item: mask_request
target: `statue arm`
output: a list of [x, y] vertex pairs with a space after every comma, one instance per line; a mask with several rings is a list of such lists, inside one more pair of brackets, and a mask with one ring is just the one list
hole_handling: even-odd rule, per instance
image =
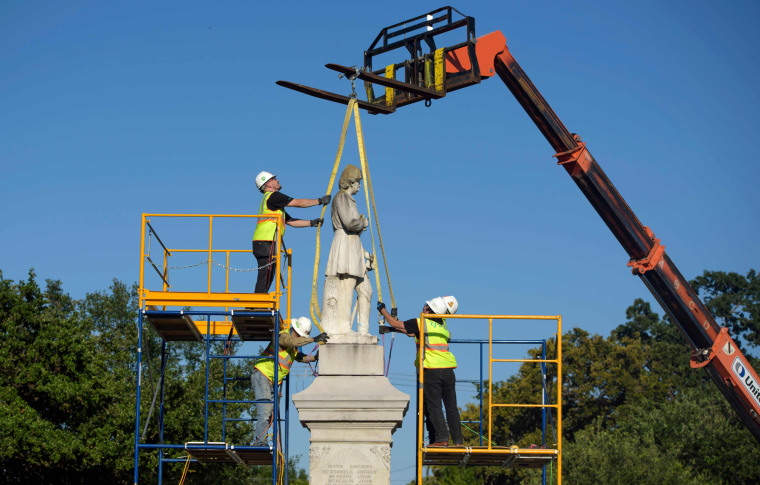
[[336, 212], [343, 228], [348, 231], [355, 232], [361, 232], [366, 226], [364, 216], [359, 214], [356, 203], [350, 199], [345, 192], [340, 192], [333, 202], [333, 208]]

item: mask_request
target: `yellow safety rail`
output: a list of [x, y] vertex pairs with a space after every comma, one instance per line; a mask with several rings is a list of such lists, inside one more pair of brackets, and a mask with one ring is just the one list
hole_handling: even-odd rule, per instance
[[[275, 252], [275, 286], [272, 292], [265, 294], [230, 291], [230, 255], [238, 253], [251, 253], [251, 249], [213, 248], [214, 223], [215, 219], [254, 219], [272, 216], [254, 215], [189, 214], [154, 214], [142, 213], [139, 289], [139, 298], [140, 308], [147, 306], [155, 306], [249, 308], [263, 308], [279, 310], [281, 297], [286, 294], [286, 318], [290, 318], [290, 297], [292, 250], [285, 248], [282, 237], [277, 237]], [[199, 248], [166, 247], [151, 223], [159, 226], [160, 221], [171, 218], [176, 219], [204, 218], [208, 220], [208, 245]], [[172, 253], [197, 253], [208, 258], [200, 264], [207, 264], [208, 268], [205, 288], [200, 288], [196, 291], [172, 291], [170, 283], [169, 264]], [[225, 259], [225, 272], [225, 291], [212, 291], [212, 263], [217, 255], [224, 255]], [[152, 231], [161, 247], [163, 272], [159, 270], [146, 251], [146, 230]], [[145, 267], [146, 261], [155, 268], [162, 280], [161, 289], [148, 289], [145, 280]], [[241, 246], [250, 241], [250, 233], [240, 234]], [[285, 221], [281, 217], [276, 220], [277, 228], [275, 234], [280, 234], [279, 227]], [[287, 264], [286, 274], [282, 277], [283, 264]], [[256, 261], [251, 254], [252, 267], [256, 267]], [[250, 227], [256, 227], [254, 222]]]
[[[498, 458], [493, 463], [502, 466], [510, 461], [506, 458], [524, 456], [551, 456], [557, 458], [557, 483], [561, 485], [562, 409], [561, 399], [562, 381], [562, 332], [561, 315], [551, 316], [525, 315], [448, 315], [444, 318], [448, 321], [455, 319], [488, 320], [489, 337], [488, 342], [489, 346], [488, 355], [489, 364], [488, 371], [488, 431], [487, 446], [473, 447], [427, 448], [424, 444], [423, 424], [424, 376], [423, 367], [424, 361], [426, 325], [420, 325], [420, 341], [421, 353], [418, 365], [418, 402], [417, 457], [417, 483], [422, 484], [422, 471], [425, 455], [433, 453], [439, 455], [443, 454], [494, 457], [503, 454], [504, 458]], [[556, 404], [534, 404], [526, 403], [510, 404], [493, 402], [493, 363], [536, 363], [557, 364]], [[552, 408], [556, 410], [557, 424], [557, 438], [556, 449], [507, 447], [500, 447], [492, 445], [492, 432], [493, 412], [495, 408], [520, 408]], [[493, 354], [493, 320], [556, 320], [556, 359], [496, 359]], [[442, 318], [436, 314], [420, 314], [420, 323], [426, 318]]]

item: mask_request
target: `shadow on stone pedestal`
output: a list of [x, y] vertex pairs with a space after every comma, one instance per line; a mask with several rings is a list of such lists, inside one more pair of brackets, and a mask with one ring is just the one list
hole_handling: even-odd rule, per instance
[[389, 484], [392, 434], [401, 424], [408, 407], [409, 395], [394, 388], [383, 374], [383, 348], [377, 345], [377, 337], [366, 335], [334, 335], [328, 344], [320, 346], [320, 374], [307, 389], [292, 396], [298, 410], [301, 423], [310, 430], [310, 485], [357, 484]]

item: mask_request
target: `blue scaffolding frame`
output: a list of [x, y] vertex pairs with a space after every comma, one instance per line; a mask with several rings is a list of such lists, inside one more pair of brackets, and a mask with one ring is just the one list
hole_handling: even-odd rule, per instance
[[[483, 447], [483, 435], [484, 431], [483, 420], [483, 404], [484, 388], [483, 365], [483, 347], [489, 345], [489, 340], [465, 339], [451, 339], [449, 343], [464, 344], [478, 344], [480, 356], [479, 377], [479, 421], [461, 421], [470, 424], [477, 423], [479, 426], [479, 445]], [[546, 360], [546, 339], [539, 339], [537, 340], [493, 340], [492, 344], [533, 345], [541, 344], [542, 354], [542, 360]], [[547, 388], [546, 381], [547, 370], [546, 369], [546, 362], [540, 363], [541, 369], [542, 391], [542, 404], [550, 403], [550, 399]], [[546, 446], [546, 438], [547, 408], [541, 408], [542, 414], [542, 446]], [[542, 468], [542, 485], [546, 485], [546, 464]]]
[[[542, 484], [547, 485], [547, 466], [551, 465], [555, 459], [561, 464], [561, 448], [553, 449], [547, 446], [547, 417], [554, 433], [555, 442], [561, 435], [561, 422], [556, 420], [547, 412], [547, 408], [555, 408], [561, 413], [561, 401], [559, 395], [557, 403], [552, 405], [547, 384], [547, 362], [557, 363], [558, 367], [558, 385], [561, 384], [561, 355], [557, 359], [547, 360], [547, 339], [513, 340], [493, 340], [489, 333], [489, 339], [450, 339], [449, 344], [476, 344], [480, 346], [479, 380], [457, 380], [457, 382], [479, 383], [479, 420], [462, 421], [462, 424], [478, 423], [479, 446], [471, 446], [432, 448], [425, 446], [423, 439], [423, 418], [420, 403], [423, 386], [418, 369], [417, 373], [418, 387], [416, 402], [417, 412], [417, 483], [422, 483], [422, 466], [497, 466], [511, 468], [542, 468]], [[517, 404], [511, 405], [499, 404], [495, 406], [527, 407], [541, 407], [541, 447], [520, 448], [515, 445], [507, 446], [483, 445], [485, 429], [483, 411], [484, 407], [484, 396], [488, 396], [490, 392], [486, 390], [486, 382], [483, 367], [485, 361], [484, 350], [485, 345], [489, 347], [489, 374], [492, 379], [491, 367], [494, 362], [534, 362], [540, 364], [541, 380], [541, 405]], [[541, 345], [541, 359], [494, 359], [491, 350], [495, 344], [505, 345]], [[458, 318], [488, 318], [489, 322], [493, 319], [536, 319], [547, 320], [556, 319], [558, 324], [557, 337], [557, 347], [561, 347], [561, 316], [501, 316], [459, 315]], [[561, 469], [558, 465], [557, 481], [561, 484]], [[489, 410], [494, 405], [489, 401]]]
[[[277, 324], [272, 328], [275, 348], [279, 347], [279, 326], [281, 320], [280, 311], [274, 310], [262, 312], [252, 311], [168, 311], [143, 309], [140, 313], [138, 322], [136, 407], [134, 451], [134, 485], [139, 482], [139, 454], [141, 450], [158, 450], [158, 484], [163, 482], [163, 463], [185, 462], [185, 459], [164, 458], [164, 450], [185, 450], [194, 458], [189, 461], [227, 462], [248, 465], [263, 465], [266, 458], [271, 454], [272, 474], [272, 485], [277, 485], [277, 478], [282, 472], [284, 483], [288, 483], [288, 450], [290, 389], [288, 375], [282, 380], [285, 385], [285, 402], [284, 417], [280, 417], [279, 394], [281, 385], [278, 385], [279, 365], [274, 366], [273, 400], [237, 400], [227, 399], [227, 382], [241, 380], [241, 378], [227, 377], [227, 367], [229, 359], [276, 359], [277, 353], [270, 357], [255, 355], [211, 355], [211, 341], [243, 341], [239, 336], [218, 337], [211, 333], [211, 316], [225, 316], [242, 315], [251, 317], [272, 316]], [[203, 441], [180, 444], [164, 443], [164, 381], [167, 358], [167, 339], [162, 335], [161, 354], [161, 373], [151, 406], [151, 412], [155, 403], [156, 394], [160, 393], [158, 422], [159, 430], [159, 443], [142, 443], [140, 439], [140, 406], [142, 390], [142, 355], [144, 322], [151, 317], [182, 317], [187, 316], [206, 316], [207, 330], [201, 339], [205, 346], [205, 365], [204, 432]], [[253, 405], [267, 402], [273, 404], [272, 446], [231, 445], [226, 443], [227, 422], [249, 421], [253, 418], [227, 418], [227, 404], [249, 404]], [[222, 442], [208, 442], [208, 414], [209, 404], [222, 404]], [[210, 365], [213, 359], [221, 359], [223, 363], [222, 399], [209, 399], [209, 375]], [[285, 421], [285, 432], [280, 436], [278, 423]], [[278, 454], [277, 443], [282, 442], [282, 455]], [[245, 341], [265, 341], [253, 338]]]

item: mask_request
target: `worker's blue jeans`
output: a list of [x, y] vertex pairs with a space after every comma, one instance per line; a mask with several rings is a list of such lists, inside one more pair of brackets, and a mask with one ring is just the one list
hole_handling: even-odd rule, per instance
[[[463, 439], [455, 389], [455, 377], [454, 370], [450, 368], [444, 369], [424, 369], [424, 412], [430, 443], [448, 441], [449, 433], [454, 444], [463, 444]], [[442, 403], [445, 407], [446, 415], [446, 422], [444, 419]], [[448, 431], [446, 425], [448, 421]]]
[[273, 402], [260, 403], [256, 404], [256, 414], [257, 420], [254, 433], [254, 444], [257, 445], [266, 443], [266, 432], [269, 427], [273, 412], [274, 391], [272, 382], [262, 373], [256, 369], [251, 376], [251, 381], [254, 392], [255, 400], [267, 400]]

